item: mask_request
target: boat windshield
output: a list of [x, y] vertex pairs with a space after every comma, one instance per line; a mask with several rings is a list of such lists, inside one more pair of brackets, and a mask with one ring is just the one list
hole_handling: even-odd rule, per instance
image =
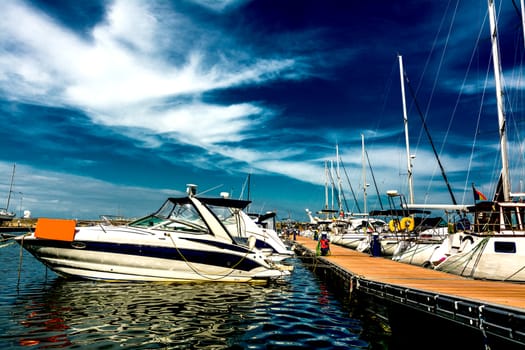
[[233, 208], [221, 206], [209, 205], [207, 206], [225, 226], [226, 225], [236, 224], [236, 217]]
[[179, 202], [166, 201], [160, 210], [154, 214], [131, 223], [130, 226], [145, 226], [163, 230], [175, 230], [196, 233], [201, 233], [205, 234], [209, 233], [208, 227], [194, 206], [190, 203], [177, 203]]

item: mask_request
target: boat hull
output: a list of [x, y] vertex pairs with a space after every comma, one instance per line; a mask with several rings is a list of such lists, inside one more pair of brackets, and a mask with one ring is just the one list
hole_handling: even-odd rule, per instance
[[415, 242], [407, 242], [408, 247], [404, 248], [403, 247], [401, 252], [394, 252], [392, 260], [400, 262], [419, 266], [428, 267], [433, 267], [433, 258], [437, 253], [441, 246], [441, 242], [427, 241], [423, 241], [421, 242], [417, 241]]
[[339, 245], [345, 246], [345, 247], [356, 250], [361, 243], [362, 241], [367, 239], [367, 235], [365, 234], [352, 234], [354, 235], [346, 234], [348, 235], [343, 235], [342, 239], [339, 241]]
[[510, 236], [506, 237], [501, 235], [484, 237], [480, 236], [471, 236], [475, 240], [469, 247], [461, 252], [452, 255], [436, 266], [436, 270], [455, 274], [476, 279], [494, 280], [516, 282], [525, 282], [525, 236]]
[[281, 271], [277, 269], [269, 269], [260, 262], [261, 256], [257, 257], [252, 252], [239, 250], [234, 252], [223, 249], [204, 249], [203, 244], [197, 249], [159, 245], [134, 244], [110, 242], [78, 241], [69, 242], [28, 238], [17, 240], [28, 251], [49, 268], [61, 276], [98, 280], [123, 281], [165, 281], [172, 282], [205, 281], [246, 282], [278, 278], [288, 275], [289, 271]]

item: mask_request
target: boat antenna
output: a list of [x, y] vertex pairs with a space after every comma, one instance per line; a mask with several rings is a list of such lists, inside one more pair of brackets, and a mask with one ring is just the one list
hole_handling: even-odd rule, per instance
[[218, 185], [214, 187], [211, 188], [199, 193], [199, 195], [201, 195], [214, 190], [223, 186], [223, 184], [219, 184], [221, 185]]

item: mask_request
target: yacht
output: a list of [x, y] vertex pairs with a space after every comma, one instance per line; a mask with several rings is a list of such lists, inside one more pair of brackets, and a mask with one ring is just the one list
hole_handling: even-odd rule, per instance
[[257, 239], [253, 233], [245, 240], [226, 223], [234, 217], [220, 218], [215, 208], [231, 208], [240, 213], [245, 201], [241, 201], [219, 197], [211, 198], [197, 197], [196, 192], [196, 185], [188, 185], [187, 195], [182, 197], [168, 198], [156, 212], [124, 225], [99, 224], [94, 226], [80, 226], [73, 220], [39, 218], [34, 232], [16, 237], [15, 241], [60, 276], [86, 279], [118, 281], [161, 281], [176, 282], [199, 281], [244, 282], [259, 282], [282, 278], [291, 274], [291, 267], [271, 261], [267, 252], [257, 248]]

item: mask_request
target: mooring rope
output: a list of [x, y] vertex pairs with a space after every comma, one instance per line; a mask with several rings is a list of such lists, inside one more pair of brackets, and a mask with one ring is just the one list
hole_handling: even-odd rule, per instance
[[515, 272], [510, 275], [504, 279], [503, 280], [503, 281], [507, 281], [509, 280], [516, 275], [522, 271], [525, 270], [525, 265], [524, 265]]
[[20, 245], [19, 262], [18, 272], [17, 289], [19, 288], [19, 287], [21, 275], [22, 260], [23, 254], [23, 246], [25, 235], [23, 235], [21, 241]]
[[193, 271], [200, 276], [210, 280], [220, 280], [227, 277], [233, 273], [236, 267], [240, 265], [246, 258], [251, 252], [249, 251], [235, 264], [230, 268], [228, 273], [219, 273], [216, 275], [222, 275], [216, 278], [214, 277], [209, 277], [209, 276], [201, 272], [188, 260], [186, 258], [177, 246], [173, 238], [170, 233], [165, 233], [170, 239], [173, 244], [173, 245], [179, 254], [185, 262], [190, 268]]
[[488, 242], [488, 238], [483, 238], [480, 243], [477, 244], [476, 247], [462, 257], [458, 258], [454, 263], [450, 264], [450, 268], [442, 270], [445, 272], [449, 272], [457, 267], [463, 265], [463, 269], [461, 271], [460, 275], [462, 276], [471, 261], [475, 258], [477, 259], [472, 269], [472, 273], [469, 275], [471, 276], [474, 274], [476, 267], [479, 262], [479, 258], [483, 250]]

